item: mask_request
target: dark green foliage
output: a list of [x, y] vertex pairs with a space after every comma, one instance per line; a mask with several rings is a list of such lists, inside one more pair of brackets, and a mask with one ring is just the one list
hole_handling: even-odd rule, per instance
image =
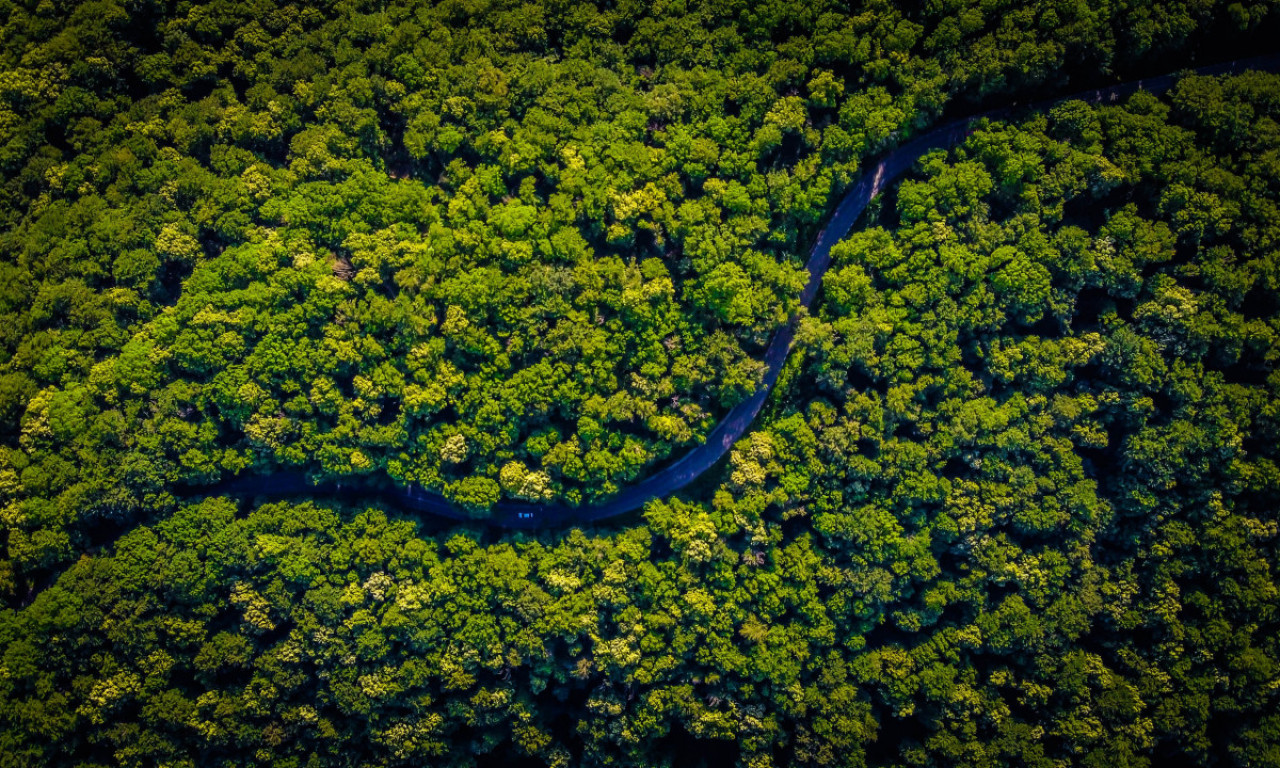
[[1016, 125], [990, 124], [950, 152], [933, 152], [840, 247], [766, 418], [696, 494], [650, 504], [641, 523], [609, 532], [433, 533], [372, 503], [179, 501], [177, 489], [286, 467], [334, 478], [377, 474], [438, 489], [479, 516], [502, 497], [585, 503], [612, 494], [703, 437], [760, 379], [763, 342], [792, 314], [804, 276], [799, 256], [863, 161], [935, 121], [947, 101], [1019, 93], [1185, 49], [1202, 21], [1257, 26], [1268, 5], [931, 2], [914, 9], [832, 3], [558, 3], [122, 4], [0, 4], [0, 531], [0, 765], [461, 765], [529, 758], [549, 765], [668, 764], [725, 754], [742, 765], [1270, 765], [1280, 760], [1280, 639], [1276, 510], [1280, 500], [1280, 186], [1280, 80], [1271, 75], [1184, 79], [1171, 94], [1097, 108], [1071, 101]]
[[[22, 416], [38, 393], [89, 387], [75, 396], [91, 411], [114, 412], [115, 435], [95, 450], [58, 458], [79, 468], [56, 486], [24, 489], [59, 509], [21, 513], [10, 557], [28, 564], [60, 562], [84, 522], [166, 503], [154, 491], [175, 480], [202, 484], [241, 470], [294, 465], [327, 477], [386, 470], [395, 481], [421, 483], [482, 511], [499, 496], [584, 502], [610, 495], [680, 448], [699, 443], [717, 416], [756, 387], [761, 344], [792, 312], [803, 277], [796, 255], [863, 158], [931, 120], [954, 92], [972, 96], [1061, 78], [1060, 66], [1083, 57], [1105, 67], [1122, 39], [1120, 60], [1181, 43], [1210, 10], [1160, 6], [1167, 27], [1132, 21], [1149, 9], [935, 7], [911, 14], [876, 2], [851, 14], [842, 4], [703, 4], [681, 10], [580, 4], [419, 7], [354, 3], [323, 8], [217, 3], [174, 7], [107, 3], [5, 8], [0, 167], [4, 168], [0, 419], [14, 449]], [[66, 494], [111, 500], [90, 513]], [[24, 448], [14, 467], [54, 461]]]

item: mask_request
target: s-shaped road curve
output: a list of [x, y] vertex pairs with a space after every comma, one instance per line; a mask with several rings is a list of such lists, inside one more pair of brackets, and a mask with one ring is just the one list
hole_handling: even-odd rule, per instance
[[[459, 521], [480, 522], [494, 527], [533, 529], [597, 522], [639, 509], [650, 500], [667, 497], [687, 486], [710, 468], [747, 432], [775, 385], [794, 342], [795, 318], [777, 331], [768, 346], [763, 361], [767, 367], [762, 383], [753, 395], [731, 409], [709, 434], [706, 441], [663, 469], [600, 504], [574, 507], [556, 503], [548, 504], [504, 500], [495, 504], [486, 518], [475, 518], [434, 491], [418, 486], [400, 487], [378, 491], [405, 509]], [[970, 134], [980, 120], [1009, 118], [1019, 109], [1016, 101], [1009, 106], [950, 121], [898, 147], [866, 170], [844, 195], [812, 247], [806, 265], [810, 277], [799, 299], [804, 308], [811, 306], [831, 261], [831, 248], [845, 236], [873, 198], [908, 171], [925, 153], [957, 144]], [[301, 473], [284, 471], [266, 475], [236, 478], [211, 488], [191, 490], [201, 494], [278, 495], [317, 492], [342, 486], [331, 483], [315, 487]], [[1138, 91], [1160, 93], [1169, 90], [1183, 73], [1171, 73], [1028, 104], [1023, 109], [1034, 112], [1071, 99], [1100, 104], [1115, 102]], [[1280, 53], [1188, 70], [1193, 75], [1221, 75], [1253, 70], [1280, 71]]]

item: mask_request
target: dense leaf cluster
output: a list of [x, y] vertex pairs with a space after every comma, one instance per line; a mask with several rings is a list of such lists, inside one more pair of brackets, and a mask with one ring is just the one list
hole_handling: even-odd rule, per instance
[[[1223, 15], [1211, 5], [1118, 3], [1098, 11], [1077, 3], [944, 3], [903, 10], [877, 0], [853, 9], [835, 2], [605, 3], [213, 3], [101, 2], [0, 4], [0, 315], [0, 430], [4, 435], [6, 560], [26, 569], [67, 561], [83, 546], [85, 527], [170, 509], [170, 487], [285, 465], [328, 477], [386, 471], [396, 482], [426, 484], [481, 514], [499, 497], [585, 502], [607, 496], [705, 435], [717, 416], [756, 386], [763, 341], [791, 314], [804, 276], [800, 257], [835, 193], [857, 172], [860, 160], [932, 120], [955, 93], [969, 99], [1064, 79], [1063, 66], [1096, 75], [1114, 63], [1177, 49], [1202, 21]], [[1266, 9], [1232, 5], [1241, 28], [1256, 24]]]
[[1280, 501], [1280, 247], [1280, 77], [1251, 75], [1229, 79], [1185, 79], [1165, 102], [1142, 93], [1116, 108], [1067, 103], [1017, 125], [990, 124], [953, 151], [929, 155], [871, 222], [841, 244], [819, 306], [801, 329], [802, 354], [767, 424], [740, 443], [710, 500], [651, 504], [643, 528], [493, 541], [464, 532], [423, 539], [416, 524], [379, 510], [282, 503], [240, 508], [224, 498], [182, 505], [168, 519], [124, 535], [109, 554], [83, 558], [25, 609], [0, 616], [2, 764], [378, 764], [467, 763], [477, 755], [528, 756], [550, 765], [668, 763], [693, 738], [706, 755], [728, 754], [744, 765], [1149, 765], [1174, 758], [1191, 764], [1270, 765], [1280, 751], [1280, 643], [1276, 504]]
[[1187, 78], [1168, 96], [1097, 108], [1073, 101], [1015, 124], [989, 123], [954, 150], [930, 154], [841, 245], [763, 422], [695, 492], [650, 504], [640, 525], [528, 535], [425, 530], [420, 522], [372, 503], [177, 498], [227, 477], [290, 468], [333, 479], [376, 474], [437, 489], [481, 516], [500, 497], [585, 503], [608, 496], [706, 435], [718, 416], [757, 386], [763, 342], [796, 310], [803, 250], [863, 161], [931, 123], [949, 101], [977, 102], [1187, 49], [1204, 22], [1246, 30], [1262, 23], [1270, 4], [1014, 2], [556, 2], [5, 2], [0, 3], [0, 597], [0, 766], [463, 765], [524, 759], [547, 765], [667, 764], [701, 756], [749, 765], [1267, 765], [1280, 763], [1280, 372], [1280, 77]]

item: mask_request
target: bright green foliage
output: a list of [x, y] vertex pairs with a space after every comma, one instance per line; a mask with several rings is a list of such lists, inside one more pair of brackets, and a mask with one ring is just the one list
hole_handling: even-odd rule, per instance
[[501, 498], [585, 503], [610, 495], [692, 444], [759, 383], [763, 343], [796, 309], [803, 251], [863, 161], [933, 123], [948, 100], [976, 101], [1129, 67], [1149, 53], [1187, 54], [1203, 21], [1246, 34], [1267, 17], [1267, 3], [789, 3], [345, 3], [318, 5], [104, 2], [0, 5], [0, 597], [0, 766], [113, 765], [661, 765], [722, 756], [743, 765], [1268, 765], [1280, 762], [1280, 595], [1277, 591], [1280, 422], [1280, 79], [1267, 75], [1184, 80], [1171, 95], [1097, 108], [1073, 101], [1017, 125], [988, 125], [952, 151], [931, 153], [841, 245], [764, 420], [688, 497], [661, 500], [615, 530], [523, 534], [434, 529], [369, 503], [178, 500], [227, 477], [288, 468], [330, 478], [365, 476], [437, 488], [480, 519]]
[[[172, 8], [112, 2], [0, 9], [0, 164], [5, 180], [0, 212], [0, 427], [13, 454], [0, 458], [21, 480], [8, 557], [29, 567], [67, 561], [88, 524], [169, 509], [171, 482], [206, 484], [231, 474], [290, 466], [323, 476], [381, 474], [437, 489], [480, 513], [497, 497], [529, 495], [498, 476], [515, 461], [540, 478], [537, 494], [577, 504], [608, 496], [706, 435], [715, 419], [757, 387], [763, 342], [791, 315], [804, 275], [798, 256], [863, 158], [929, 123], [953, 94], [971, 97], [1058, 79], [1066, 60], [1104, 68], [1154, 49], [1182, 45], [1212, 7], [1122, 5], [1104, 12], [1038, 3], [998, 9], [949, 3], [907, 12], [878, 1], [854, 10], [841, 3], [643, 5], [350, 3], [319, 7], [203, 3]], [[17, 440], [38, 396], [73, 397], [82, 419], [74, 444]], [[1260, 8], [1239, 19], [1245, 29], [1262, 18]], [[441, 450], [461, 436], [467, 452]]]
[[[1184, 81], [1166, 104], [1142, 95], [1122, 107], [1064, 106], [1017, 127], [990, 125], [949, 155], [933, 155], [896, 195], [897, 227], [870, 226], [842, 243], [818, 309], [802, 328], [803, 369], [770, 423], [739, 443], [710, 502], [658, 501], [645, 511], [646, 528], [490, 540], [458, 531], [423, 539], [415, 523], [372, 510], [280, 503], [239, 510], [223, 498], [178, 506], [166, 520], [124, 535], [108, 554], [82, 559], [24, 609], [0, 614], [0, 711], [7, 764], [65, 764], [84, 754], [109, 755], [118, 764], [336, 764], [357, 753], [365, 764], [455, 763], [526, 756], [548, 765], [665, 763], [690, 739], [730, 748], [740, 764], [1152, 765], [1158, 753], [1196, 764], [1263, 765], [1275, 754], [1280, 671], [1275, 504], [1280, 496], [1275, 260], [1278, 209], [1262, 179], [1280, 141], [1280, 77]], [[43, 391], [31, 400], [22, 441], [70, 442], [91, 401], [72, 391]], [[480, 506], [500, 492], [537, 499], [546, 493], [541, 472], [513, 459], [496, 477], [460, 480], [456, 495]], [[1188, 223], [1227, 214], [1175, 206], [1172, 180], [1184, 184], [1183, 200], [1231, 199], [1233, 226], [1222, 232]], [[1252, 129], [1222, 139], [1214, 103], [1250, 105]], [[455, 431], [436, 448], [444, 463], [466, 462], [474, 438]], [[564, 444], [548, 431], [529, 440], [545, 456]], [[239, 307], [203, 310], [233, 329]], [[464, 331], [466, 312], [450, 311], [442, 324]], [[601, 422], [584, 416], [577, 432], [595, 438]], [[239, 416], [272, 435], [262, 410]], [[249, 379], [241, 401], [271, 396]], [[397, 387], [391, 372], [360, 387]], [[331, 391], [317, 384], [306, 400], [324, 402]]]

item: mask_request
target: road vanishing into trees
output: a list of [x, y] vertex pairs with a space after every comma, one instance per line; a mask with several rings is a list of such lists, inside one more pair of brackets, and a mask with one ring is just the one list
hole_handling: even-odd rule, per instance
[[[749, 429], [776, 383], [794, 343], [796, 317], [790, 322], [775, 333], [762, 360], [767, 368], [761, 384], [752, 396], [731, 409], [709, 434], [706, 441], [645, 480], [624, 489], [603, 503], [577, 506], [504, 500], [492, 506], [487, 517], [475, 517], [437, 492], [418, 486], [379, 488], [376, 492], [406, 509], [438, 517], [514, 529], [546, 528], [597, 522], [640, 509], [649, 501], [679, 492], [716, 464]], [[831, 248], [846, 235], [874, 197], [911, 169], [922, 156], [933, 150], [953, 147], [973, 132], [981, 121], [1006, 119], [1023, 112], [1036, 112], [1066, 101], [1077, 100], [1096, 105], [1116, 102], [1139, 91], [1159, 93], [1169, 90], [1183, 74], [1212, 75], [1234, 74], [1250, 70], [1280, 71], [1280, 53], [1137, 80], [1019, 106], [1017, 102], [1001, 108], [950, 121], [894, 149], [864, 172], [839, 202], [812, 247], [806, 265], [810, 276], [799, 300], [806, 309], [812, 305], [831, 262]], [[365, 481], [355, 479], [339, 483], [312, 484], [303, 473], [285, 471], [265, 475], [235, 478], [199, 493], [272, 496], [333, 491], [348, 492]]]

